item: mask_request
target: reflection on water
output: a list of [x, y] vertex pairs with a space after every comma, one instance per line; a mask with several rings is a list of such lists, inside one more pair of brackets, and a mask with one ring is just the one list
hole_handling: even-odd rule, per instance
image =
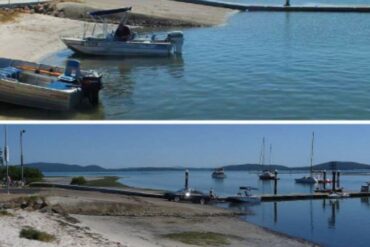
[[276, 202], [265, 202], [258, 205], [248, 206], [244, 206], [247, 213], [243, 218], [251, 222], [286, 234], [304, 239], [327, 246], [367, 246], [370, 240], [370, 236], [367, 232], [370, 226], [370, 222], [369, 218], [370, 210], [368, 202], [370, 198], [343, 199], [330, 199], [302, 201]]

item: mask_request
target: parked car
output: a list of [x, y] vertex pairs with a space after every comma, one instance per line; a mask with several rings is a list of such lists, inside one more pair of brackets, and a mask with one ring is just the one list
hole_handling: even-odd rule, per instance
[[181, 190], [174, 192], [166, 192], [164, 195], [164, 197], [170, 201], [176, 201], [174, 202], [185, 201], [190, 201], [190, 202], [203, 204], [207, 203], [211, 200], [210, 196], [200, 191], [192, 189], [181, 189]]

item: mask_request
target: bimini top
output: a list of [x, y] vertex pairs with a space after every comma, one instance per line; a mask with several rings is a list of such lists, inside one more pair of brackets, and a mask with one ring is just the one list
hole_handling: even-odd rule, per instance
[[128, 7], [126, 8], [112, 9], [108, 10], [94, 11], [89, 13], [89, 15], [94, 16], [101, 16], [115, 14], [126, 12], [131, 10], [132, 8], [133, 7]]

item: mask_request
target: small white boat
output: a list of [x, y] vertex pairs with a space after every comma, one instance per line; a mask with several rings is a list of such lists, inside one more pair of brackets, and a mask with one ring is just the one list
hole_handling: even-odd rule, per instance
[[328, 198], [332, 199], [343, 198], [347, 198], [351, 196], [347, 193], [343, 192], [333, 192], [329, 194], [328, 197]]
[[102, 87], [101, 75], [94, 71], [81, 71], [77, 60], [68, 60], [66, 69], [17, 60], [13, 60], [4, 58], [0, 58], [0, 101], [3, 102], [30, 107], [50, 110], [65, 111], [71, 110], [81, 102], [83, 98], [87, 97], [92, 105], [98, 104], [99, 92]]
[[[90, 37], [86, 35], [87, 31], [85, 30], [82, 37], [63, 37], [61, 38], [68, 48], [78, 53], [100, 56], [167, 56], [173, 54], [181, 54], [184, 41], [183, 33], [180, 31], [176, 31], [168, 32], [166, 36], [162, 38], [157, 38], [158, 35], [139, 35], [135, 33], [126, 25], [127, 19], [127, 13], [132, 9], [131, 8], [124, 8], [89, 12], [90, 15], [96, 23], [92, 31]], [[124, 14], [116, 30], [110, 31], [109, 32], [107, 22], [104, 17], [119, 14]], [[102, 33], [99, 34], [95, 34], [96, 26], [100, 23], [102, 23]]]
[[218, 179], [222, 179], [226, 178], [226, 176], [223, 168], [218, 168], [214, 170], [212, 174], [212, 178]]
[[261, 200], [260, 196], [254, 195], [250, 192], [253, 190], [257, 190], [258, 189], [248, 186], [243, 186], [239, 188], [239, 191], [236, 196], [232, 196], [227, 198], [227, 201], [237, 203], [259, 203]]
[[314, 133], [312, 133], [311, 151], [310, 162], [310, 175], [308, 176], [303, 176], [305, 177], [295, 179], [296, 184], [297, 183], [304, 184], [315, 184], [319, 182], [319, 179], [313, 176], [313, 167], [314, 143]]

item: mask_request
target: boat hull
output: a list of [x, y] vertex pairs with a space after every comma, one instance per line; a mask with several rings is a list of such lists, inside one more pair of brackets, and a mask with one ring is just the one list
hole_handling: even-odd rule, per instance
[[35, 108], [50, 110], [64, 111], [68, 111], [72, 109], [80, 102], [82, 95], [81, 91], [78, 89], [70, 89], [62, 91], [23, 83], [4, 79], [0, 79], [0, 101], [2, 102], [25, 106]]
[[227, 201], [234, 203], [259, 203], [261, 201], [260, 197], [255, 196], [251, 197], [243, 197], [235, 196], [233, 197], [229, 197], [228, 196]]
[[120, 41], [94, 40], [89, 40], [69, 38], [64, 38], [62, 39], [66, 46], [77, 53], [88, 55], [101, 56], [167, 56], [172, 54], [173, 47], [171, 43], [139, 42], [124, 42]]

